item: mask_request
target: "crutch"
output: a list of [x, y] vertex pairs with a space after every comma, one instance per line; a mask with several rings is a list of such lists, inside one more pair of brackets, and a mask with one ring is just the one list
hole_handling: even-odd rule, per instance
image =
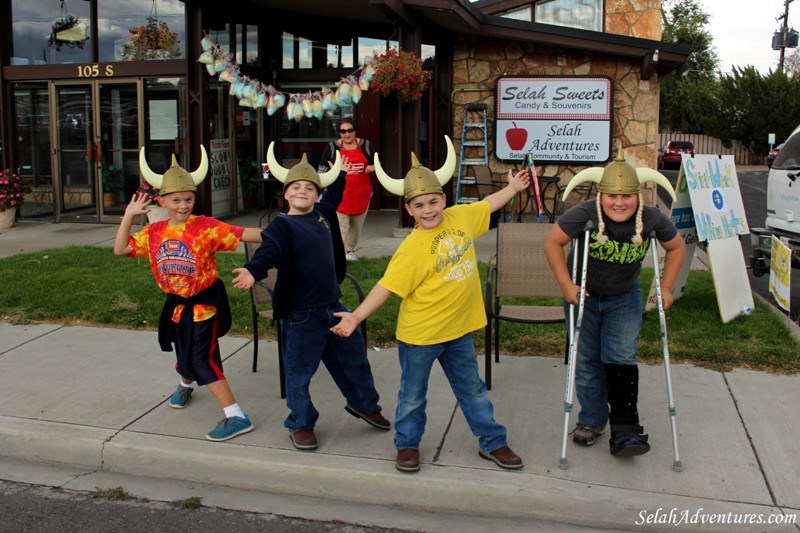
[[670, 369], [670, 356], [668, 346], [665, 313], [663, 307], [661, 288], [661, 271], [659, 263], [657, 248], [657, 240], [654, 231], [650, 235], [652, 253], [654, 266], [654, 278], [661, 333], [662, 347], [665, 371], [669, 412], [674, 456], [673, 471], [680, 472], [684, 469], [680, 460], [677, 440], [676, 417], [676, 410], [674, 404], [672, 389]]
[[[569, 325], [570, 339], [568, 354], [568, 374], [564, 397], [564, 417], [563, 434], [559, 469], [568, 469], [568, 463], [566, 457], [566, 451], [569, 428], [569, 420], [573, 405], [577, 350], [584, 310], [588, 252], [590, 233], [594, 226], [593, 221], [588, 221], [584, 228], [584, 244], [582, 252], [581, 275], [579, 302], [577, 320], [575, 320], [574, 306], [570, 304], [569, 315]], [[572, 280], [576, 283], [577, 269], [577, 254], [579, 239], [575, 238], [573, 242], [573, 267]]]

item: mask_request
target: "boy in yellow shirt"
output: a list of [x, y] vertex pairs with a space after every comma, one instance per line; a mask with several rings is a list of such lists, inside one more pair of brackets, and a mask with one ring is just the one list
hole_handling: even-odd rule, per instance
[[383, 186], [392, 193], [404, 196], [406, 210], [415, 220], [415, 227], [393, 256], [384, 275], [358, 308], [350, 313], [334, 313], [343, 320], [331, 329], [336, 334], [346, 336], [394, 294], [402, 298], [396, 334], [398, 341], [401, 378], [395, 421], [396, 468], [403, 472], [419, 471], [419, 447], [425, 428], [427, 387], [433, 363], [438, 360], [442, 367], [473, 434], [479, 437], [479, 455], [505, 469], [521, 469], [524, 462], [508, 447], [506, 428], [495, 421], [486, 386], [479, 376], [471, 332], [484, 327], [486, 322], [474, 240], [488, 231], [490, 214], [498, 210], [514, 196], [529, 187], [530, 179], [526, 170], [508, 176], [509, 185], [479, 202], [446, 208], [446, 198], [441, 187], [452, 177], [455, 165], [455, 155], [450, 141], [447, 137], [448, 157], [442, 168], [435, 172], [423, 167], [412, 153], [412, 167], [403, 180], [394, 180], [383, 171], [377, 153], [375, 157], [376, 172]]

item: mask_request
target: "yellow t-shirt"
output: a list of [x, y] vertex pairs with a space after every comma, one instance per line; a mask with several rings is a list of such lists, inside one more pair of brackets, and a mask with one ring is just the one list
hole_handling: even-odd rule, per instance
[[444, 221], [434, 229], [426, 230], [415, 228], [399, 247], [392, 258], [382, 279], [378, 282], [381, 286], [402, 298], [396, 334], [398, 340], [413, 345], [431, 345], [453, 340], [485, 326], [486, 321], [474, 240], [488, 230], [491, 207], [486, 201], [460, 205], [444, 209]]

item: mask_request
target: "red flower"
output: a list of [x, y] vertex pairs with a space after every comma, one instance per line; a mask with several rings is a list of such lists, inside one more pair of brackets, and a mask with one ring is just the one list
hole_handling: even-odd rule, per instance
[[401, 101], [410, 102], [420, 98], [430, 79], [430, 73], [421, 69], [421, 63], [413, 52], [399, 51], [395, 49], [391, 49], [382, 54], [374, 56], [373, 60], [374, 74], [372, 80], [372, 84], [383, 96], [387, 96], [394, 92]]

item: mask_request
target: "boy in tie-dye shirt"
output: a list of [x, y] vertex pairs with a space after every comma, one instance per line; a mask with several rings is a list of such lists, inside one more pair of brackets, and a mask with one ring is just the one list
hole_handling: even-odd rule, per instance
[[132, 257], [147, 257], [157, 284], [167, 295], [159, 323], [158, 339], [163, 351], [171, 351], [174, 343], [176, 351], [176, 369], [180, 377], [180, 383], [170, 399], [169, 406], [184, 409], [191, 399], [193, 382], [207, 386], [225, 412], [225, 417], [206, 437], [213, 441], [224, 441], [252, 430], [254, 426], [237, 402], [223, 372], [218, 340], [231, 328], [231, 313], [224, 285], [217, 277], [216, 251], [235, 251], [240, 241], [261, 242], [260, 229], [232, 226], [211, 217], [191, 215], [197, 187], [188, 172], [178, 166], [173, 156], [173, 166], [162, 176], [159, 203], [166, 208], [169, 218], [146, 226], [131, 237], [130, 231], [135, 218], [148, 212], [149, 199], [143, 194], [136, 194], [126, 209], [116, 236], [114, 251], [116, 255]]

